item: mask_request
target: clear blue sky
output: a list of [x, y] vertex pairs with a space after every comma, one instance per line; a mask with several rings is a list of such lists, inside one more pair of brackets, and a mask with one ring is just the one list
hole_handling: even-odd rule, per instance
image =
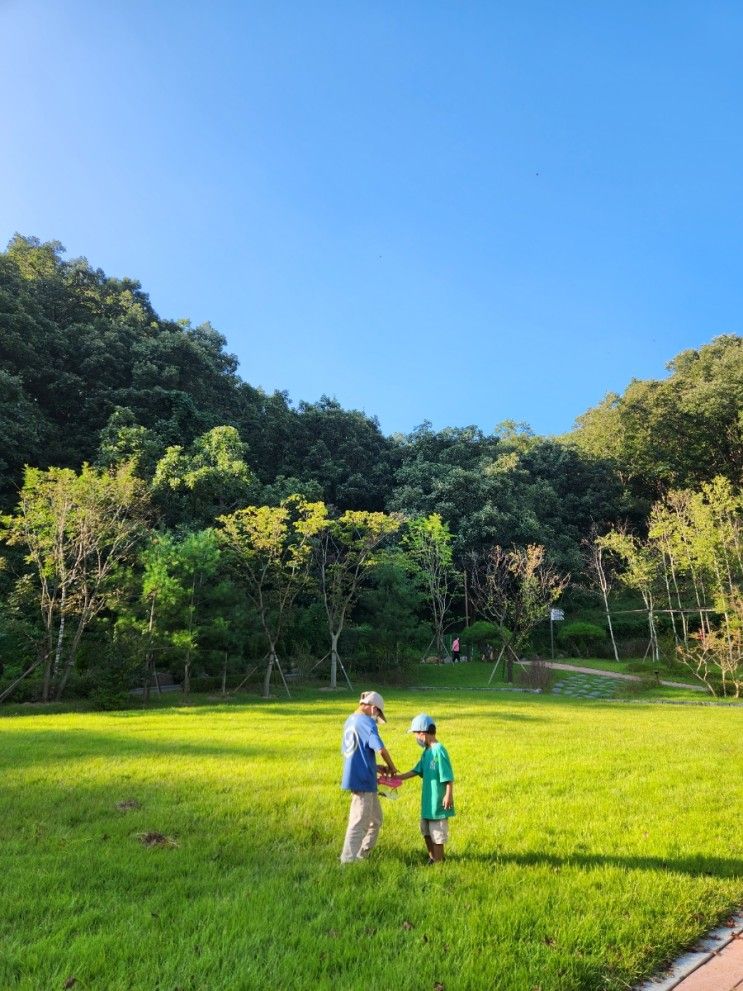
[[161, 316], [212, 322], [238, 356], [243, 378], [268, 390], [287, 389], [294, 400], [333, 395], [344, 405], [378, 415], [385, 432], [407, 431], [427, 418], [436, 426], [476, 424], [487, 430], [505, 418], [528, 421], [539, 433], [560, 433], [609, 390], [621, 391], [631, 378], [663, 377], [665, 363], [681, 350], [743, 329], [743, 125], [743, 6], [738, 2], [469, 2], [413, 0], [182, 3], [0, 0], [0, 91], [3, 95], [0, 159], [0, 239], [4, 245], [14, 231], [62, 241], [71, 257], [83, 255], [110, 275], [138, 277]]

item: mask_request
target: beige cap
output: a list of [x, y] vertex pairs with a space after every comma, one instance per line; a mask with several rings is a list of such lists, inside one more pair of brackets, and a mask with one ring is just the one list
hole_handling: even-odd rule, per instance
[[380, 694], [374, 691], [362, 692], [360, 699], [360, 704], [375, 706], [378, 710], [380, 719], [386, 723], [386, 719], [384, 715], [384, 699]]

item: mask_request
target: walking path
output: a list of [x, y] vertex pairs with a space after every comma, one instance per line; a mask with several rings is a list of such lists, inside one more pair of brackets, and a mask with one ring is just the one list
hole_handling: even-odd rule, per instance
[[725, 925], [711, 932], [690, 952], [683, 955], [674, 963], [666, 974], [644, 982], [636, 987], [634, 991], [741, 991], [743, 987], [743, 912], [730, 918]]
[[[620, 680], [637, 682], [642, 680], [641, 676], [634, 674], [629, 674], [573, 665], [550, 661], [545, 661], [546, 666], [553, 669]], [[693, 691], [706, 692], [705, 686], [659, 679], [659, 684], [666, 687], [688, 689]]]

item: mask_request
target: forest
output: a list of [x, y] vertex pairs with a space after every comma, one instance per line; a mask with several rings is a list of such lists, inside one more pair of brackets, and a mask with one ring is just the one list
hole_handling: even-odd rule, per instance
[[[401, 679], [411, 664], [447, 657], [452, 634], [460, 634], [469, 654], [504, 656], [511, 677], [513, 661], [549, 650], [548, 611], [558, 604], [567, 617], [559, 632], [559, 648], [570, 656], [641, 656], [686, 664], [715, 693], [738, 695], [743, 688], [743, 571], [740, 486], [743, 467], [743, 337], [727, 333], [669, 360], [667, 378], [633, 382], [577, 418], [573, 431], [560, 437], [537, 436], [526, 424], [504, 420], [487, 433], [476, 425], [435, 430], [427, 420], [407, 435], [385, 436], [375, 418], [323, 395], [317, 402], [293, 402], [285, 392], [267, 393], [243, 380], [225, 339], [212, 325], [161, 319], [138, 281], [110, 277], [83, 258], [66, 260], [62, 245], [16, 234], [0, 257], [0, 701], [32, 701], [82, 697], [108, 708], [138, 689], [145, 700], [166, 681], [184, 691], [228, 691], [254, 684], [267, 695], [277, 683], [312, 674], [335, 684], [367, 673]], [[569, 368], [555, 388], [570, 388]]]

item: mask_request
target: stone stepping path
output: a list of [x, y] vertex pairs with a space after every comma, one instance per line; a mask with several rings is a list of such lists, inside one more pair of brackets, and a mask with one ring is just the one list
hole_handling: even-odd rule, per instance
[[551, 694], [581, 699], [601, 699], [614, 698], [616, 694], [616, 683], [603, 677], [584, 674], [571, 673], [564, 675], [557, 680], [552, 687]]

